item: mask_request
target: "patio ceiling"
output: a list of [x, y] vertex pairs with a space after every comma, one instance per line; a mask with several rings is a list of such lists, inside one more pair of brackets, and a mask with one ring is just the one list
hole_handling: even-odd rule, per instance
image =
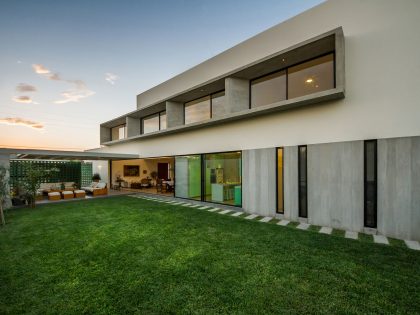
[[28, 159], [51, 160], [121, 160], [138, 159], [140, 155], [132, 154], [106, 153], [101, 152], [83, 151], [62, 151], [48, 150], [26, 149], [0, 148], [0, 155], [9, 155], [11, 159]]

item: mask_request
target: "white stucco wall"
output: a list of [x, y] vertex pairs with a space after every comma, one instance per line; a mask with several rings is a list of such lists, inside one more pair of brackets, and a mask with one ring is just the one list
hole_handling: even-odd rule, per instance
[[420, 75], [420, 37], [418, 33], [420, 26], [420, 1], [414, 0], [351, 0], [333, 0], [322, 4], [258, 35], [182, 74], [140, 95], [141, 104], [148, 105], [249, 63], [340, 26], [343, 27], [345, 38], [346, 82], [346, 99], [291, 110], [212, 127], [118, 145], [102, 149], [103, 151], [125, 153], [136, 153], [146, 157], [155, 156], [248, 149], [357, 140], [372, 138], [386, 138], [415, 136], [420, 135], [420, 90], [418, 86]]

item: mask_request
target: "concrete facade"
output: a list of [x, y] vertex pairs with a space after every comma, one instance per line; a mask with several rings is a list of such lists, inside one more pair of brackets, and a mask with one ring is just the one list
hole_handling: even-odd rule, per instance
[[[9, 177], [10, 179], [10, 155], [7, 154], [7, 155], [0, 154], [0, 166], [3, 166], [6, 170], [6, 179], [7, 181]], [[11, 200], [9, 195], [4, 202], [3, 206], [5, 210], [6, 209], [10, 208], [12, 205]]]
[[182, 103], [176, 102], [166, 102], [167, 125], [168, 129], [169, 128], [180, 126], [184, 124], [184, 107]]
[[249, 80], [240, 79], [231, 77], [225, 79], [225, 87], [226, 95], [225, 100], [228, 113], [233, 113], [238, 112], [249, 109], [249, 90], [250, 86], [249, 84]]
[[383, 139], [378, 141], [378, 230], [380, 234], [407, 240], [420, 240], [420, 137], [412, 137], [408, 138]]

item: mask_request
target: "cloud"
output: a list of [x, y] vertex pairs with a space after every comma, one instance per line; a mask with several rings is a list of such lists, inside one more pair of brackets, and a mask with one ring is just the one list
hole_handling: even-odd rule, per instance
[[110, 84], [114, 85], [115, 83], [119, 78], [118, 76], [112, 73], [105, 73], [105, 80], [109, 82]]
[[37, 91], [36, 87], [28, 84], [22, 83], [20, 83], [16, 88], [17, 91], [20, 92], [24, 93], [25, 92], [33, 92]]
[[0, 123], [11, 125], [19, 125], [31, 128], [37, 130], [42, 130], [44, 129], [44, 125], [41, 123], [32, 121], [17, 117], [7, 117], [5, 118], [0, 118]]
[[57, 81], [61, 80], [61, 79], [58, 73], [53, 73], [47, 68], [41, 64], [33, 64], [32, 67], [34, 69], [35, 73], [39, 74], [51, 80], [55, 80]]
[[[95, 94], [95, 92], [88, 89], [86, 85], [83, 81], [79, 80], [70, 80], [64, 79], [57, 73], [53, 73], [47, 68], [41, 64], [33, 64], [32, 67], [36, 73], [49, 79], [55, 81], [59, 81], [68, 83], [74, 86], [73, 87], [61, 93], [62, 99], [53, 102], [57, 104], [62, 104], [70, 102], [78, 102], [82, 99], [90, 96]], [[117, 77], [113, 75], [115, 80]]]
[[32, 100], [31, 97], [27, 96], [16, 96], [12, 98], [12, 100], [19, 103], [30, 104], [38, 104], [38, 103]]
[[74, 88], [68, 90], [61, 93], [61, 95], [63, 99], [55, 101], [54, 103], [58, 104], [62, 104], [70, 102], [79, 102], [79, 100], [90, 96], [95, 94], [95, 92], [88, 89], [86, 85], [83, 81], [79, 80], [67, 80], [65, 81], [74, 85]]

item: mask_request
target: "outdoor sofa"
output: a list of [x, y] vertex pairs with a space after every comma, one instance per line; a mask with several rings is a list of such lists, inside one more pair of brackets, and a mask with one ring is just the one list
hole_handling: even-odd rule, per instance
[[106, 195], [108, 194], [107, 184], [102, 182], [92, 182], [90, 186], [85, 187], [81, 187], [81, 189], [85, 191], [88, 194], [92, 194], [93, 196]]

